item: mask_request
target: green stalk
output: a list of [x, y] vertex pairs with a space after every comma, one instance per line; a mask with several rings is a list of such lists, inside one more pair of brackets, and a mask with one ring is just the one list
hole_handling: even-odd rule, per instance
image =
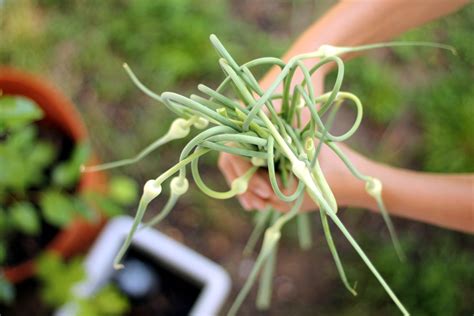
[[[425, 46], [447, 49], [455, 53], [452, 47], [436, 43], [414, 42], [384, 43], [354, 47], [337, 47], [323, 45], [317, 51], [293, 56], [286, 65], [281, 59], [270, 57], [254, 59], [240, 66], [232, 57], [214, 34], [209, 38], [221, 57], [220, 64], [227, 76], [215, 90], [202, 85], [197, 88], [210, 98], [192, 95], [188, 98], [174, 93], [167, 92], [157, 95], [140, 82], [128, 66], [124, 67], [134, 84], [147, 95], [162, 103], [181, 118], [189, 119], [185, 125], [179, 126], [154, 142], [134, 157], [98, 166], [89, 167], [86, 171], [96, 171], [125, 165], [136, 162], [170, 140], [187, 136], [190, 125], [204, 129], [209, 122], [218, 126], [209, 128], [192, 139], [183, 149], [178, 163], [156, 178], [146, 183], [132, 227], [114, 262], [116, 267], [120, 267], [120, 262], [142, 220], [148, 204], [160, 194], [163, 182], [179, 171], [179, 175], [170, 181], [171, 195], [161, 212], [142, 227], [153, 225], [161, 221], [172, 209], [181, 195], [188, 190], [189, 184], [186, 178], [186, 166], [191, 163], [192, 176], [201, 191], [215, 198], [228, 198], [245, 192], [250, 178], [259, 167], [254, 167], [232, 182], [230, 191], [219, 193], [206, 186], [199, 172], [199, 157], [212, 150], [267, 161], [270, 183], [275, 193], [283, 202], [295, 201], [291, 211], [281, 216], [275, 212], [275, 221], [265, 232], [262, 247], [250, 275], [228, 313], [234, 315], [252, 287], [261, 268], [266, 267], [262, 273], [257, 303], [258, 307], [268, 307], [270, 303], [275, 258], [282, 227], [297, 215], [299, 243], [304, 247], [309, 246], [311, 239], [307, 215], [299, 213], [305, 190], [319, 207], [324, 233], [342, 280], [346, 287], [355, 295], [354, 289], [349, 285], [332, 237], [327, 217], [331, 219], [356, 251], [400, 310], [407, 316], [407, 311], [337, 216], [337, 203], [321, 169], [317, 159], [323, 144], [327, 144], [345, 164], [354, 176], [366, 183], [366, 191], [376, 200], [398, 254], [403, 256], [394, 228], [382, 199], [382, 185], [380, 181], [360, 173], [334, 142], [345, 141], [354, 134], [360, 124], [363, 112], [360, 100], [351, 93], [340, 91], [344, 74], [344, 65], [339, 55], [347, 53], [382, 47], [407, 46]], [[356, 108], [356, 118], [352, 126], [342, 135], [332, 135], [329, 128], [340, 105], [346, 99], [352, 100]], [[337, 78], [331, 91], [317, 96], [311, 83], [313, 74], [324, 65], [331, 62], [337, 63]], [[279, 66], [281, 71], [267, 90], [263, 91], [250, 69], [257, 66]], [[244, 251], [250, 252], [264, 228], [268, 217], [268, 212], [260, 217]], [[298, 184], [295, 192], [285, 196], [278, 184], [275, 165], [276, 163], [284, 187], [297, 178]], [[312, 114], [309, 123], [302, 128], [299, 114], [305, 105]], [[234, 89], [236, 94], [247, 106], [222, 94], [225, 89]], [[299, 67], [305, 78], [292, 89], [292, 80]], [[320, 118], [334, 105], [334, 109], [325, 126]], [[308, 70], [303, 60], [318, 58], [318, 63]], [[278, 114], [273, 104], [276, 99], [282, 101], [282, 109]], [[283, 93], [276, 93], [277, 88], [283, 84]], [[297, 128], [291, 126], [297, 114]], [[262, 110], [264, 105], [268, 109], [269, 117]], [[315, 150], [314, 143], [317, 139], [319, 143]], [[323, 105], [316, 111], [317, 104]], [[308, 148], [307, 139], [312, 143]]]
[[[271, 302], [273, 282], [274, 273], [275, 271], [278, 248], [275, 246], [271, 251], [263, 266], [263, 270], [260, 276], [259, 288], [257, 294], [256, 305], [259, 310], [265, 310], [269, 309]], [[279, 216], [278, 212], [274, 212], [274, 216], [272, 220], [272, 224], [275, 223]]]
[[[306, 185], [308, 193], [315, 203], [316, 203], [320, 206], [321, 210], [327, 214], [341, 231], [374, 275], [390, 297], [404, 315], [409, 315], [408, 312], [388, 285], [361, 248], [339, 219], [336, 214], [331, 208], [328, 203], [324, 198], [314, 182], [313, 181], [310, 172], [305, 165], [305, 170], [293, 170], [293, 173]], [[293, 166], [300, 165], [301, 161], [297, 158], [287, 146], [285, 142], [274, 126], [270, 122], [263, 112], [259, 112], [259, 117], [266, 123], [272, 135], [280, 146], [281, 151], [285, 154], [292, 163]]]
[[179, 197], [178, 195], [172, 193], [169, 198], [167, 202], [161, 211], [149, 221], [144, 223], [139, 229], [141, 229], [154, 226], [158, 224], [166, 217], [167, 217], [172, 210], [176, 204]]
[[281, 228], [290, 220], [296, 216], [301, 206], [303, 194], [297, 200], [290, 211], [277, 219], [277, 220], [271, 227], [266, 230], [261, 250], [252, 269], [252, 270], [245, 283], [231, 307], [228, 313], [228, 316], [236, 315], [237, 312], [256, 280], [258, 274], [269, 255], [271, 255], [274, 247], [276, 247], [281, 236]]
[[297, 221], [297, 226], [298, 238], [301, 249], [306, 250], [310, 249], [312, 247], [311, 228], [310, 222], [309, 218], [308, 213], [301, 213], [296, 217]]
[[278, 184], [276, 177], [275, 167], [274, 165], [273, 148], [274, 140], [272, 136], [270, 136], [267, 143], [268, 143], [267, 150], [268, 148], [267, 159], [269, 177], [270, 183], [274, 192], [278, 197], [281, 200], [285, 202], [291, 202], [297, 199], [297, 197], [304, 191], [304, 186], [303, 182], [299, 181], [295, 192], [290, 195], [285, 195], [281, 190]]
[[258, 240], [261, 236], [265, 228], [267, 223], [271, 216], [275, 212], [270, 208], [266, 208], [265, 210], [257, 211], [256, 214], [256, 219], [255, 226], [244, 248], [243, 253], [244, 256], [249, 256], [253, 251]]
[[[120, 262], [128, 249], [131, 243], [133, 237], [139, 225], [142, 221], [144, 214], [149, 204], [155, 197], [147, 198], [145, 190], [140, 199], [139, 205], [131, 228], [128, 234], [124, 243], [120, 249], [114, 260], [114, 266], [117, 270], [123, 268], [123, 266]], [[157, 178], [155, 181], [158, 185], [162, 183], [171, 176], [180, 170], [184, 166], [185, 166], [198, 157], [203, 155], [209, 151], [208, 149], [202, 149], [195, 152], [189, 156], [184, 159], [180, 161]]]
[[246, 185], [258, 168], [259, 167], [254, 167], [250, 168], [240, 177], [236, 179], [233, 183], [239, 183], [239, 179], [245, 183], [245, 189], [243, 189], [239, 186], [234, 186], [229, 190], [225, 192], [218, 192], [210, 188], [205, 184], [200, 175], [198, 168], [199, 158], [195, 158], [191, 163], [191, 168], [193, 177], [196, 184], [201, 191], [205, 194], [213, 198], [218, 199], [228, 199], [233, 197], [237, 195], [237, 194], [241, 194], [247, 190], [247, 186]]

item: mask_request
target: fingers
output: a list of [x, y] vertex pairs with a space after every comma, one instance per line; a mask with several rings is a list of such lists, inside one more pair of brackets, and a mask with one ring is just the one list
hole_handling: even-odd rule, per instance
[[261, 198], [250, 191], [246, 191], [246, 192], [238, 196], [238, 199], [240, 203], [241, 203], [245, 210], [261, 210], [267, 207], [267, 202]]
[[218, 166], [221, 171], [223, 174], [228, 184], [230, 185], [234, 179], [238, 177], [232, 165], [233, 164], [232, 160], [233, 156], [227, 153], [221, 153], [218, 160]]
[[[247, 191], [239, 196], [239, 200], [243, 206], [246, 210], [257, 209], [264, 209], [266, 206], [266, 199], [269, 198], [271, 193], [268, 189], [264, 179], [260, 175], [259, 177], [258, 172], [253, 175], [249, 182]], [[245, 173], [252, 165], [247, 161], [239, 157], [234, 156], [230, 158], [231, 166], [233, 169], [235, 175], [239, 176]]]
[[[265, 179], [265, 173], [261, 172], [257, 172], [250, 180], [248, 186], [248, 190], [244, 193], [238, 196], [238, 200], [246, 210], [259, 209], [264, 209], [268, 203], [267, 199], [271, 197], [272, 191], [270, 186]], [[252, 166], [251, 163], [244, 159], [237, 156], [225, 153], [222, 153], [219, 158], [219, 167], [230, 186], [232, 181], [245, 173]]]
[[[260, 210], [264, 209], [269, 206], [279, 211], [286, 212], [291, 208], [291, 203], [287, 203], [280, 200], [274, 193], [268, 178], [268, 174], [262, 170], [258, 170], [252, 177], [249, 182], [247, 191], [237, 197], [243, 208], [247, 210], [251, 210], [255, 209]], [[232, 181], [242, 175], [252, 166], [250, 162], [240, 157], [226, 153], [222, 153], [219, 158], [218, 165], [229, 185], [231, 185]], [[293, 192], [296, 187], [295, 186], [290, 189], [283, 189], [286, 194]]]
[[[271, 187], [267, 180], [267, 176], [265, 172], [259, 170], [254, 174], [250, 180], [248, 185], [249, 189], [247, 190], [251, 191], [262, 199], [269, 199], [273, 192]], [[234, 157], [232, 165], [236, 173], [236, 174], [240, 175], [245, 173], [252, 166], [251, 163], [239, 157]]]

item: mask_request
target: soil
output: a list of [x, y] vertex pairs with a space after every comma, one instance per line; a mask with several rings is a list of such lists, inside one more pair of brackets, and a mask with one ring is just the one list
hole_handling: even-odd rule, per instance
[[[202, 285], [170, 267], [153, 257], [138, 249], [132, 247], [123, 262], [138, 262], [144, 264], [145, 268], [152, 274], [152, 280], [147, 290], [139, 295], [132, 295], [122, 287], [115, 276], [114, 282], [128, 298], [131, 306], [131, 308], [126, 315], [134, 316], [159, 315], [167, 316], [188, 315], [196, 301], [201, 291]], [[117, 273], [127, 273], [127, 264], [125, 264], [125, 269]], [[150, 282], [150, 277], [146, 279]]]
[[31, 236], [23, 233], [15, 232], [7, 237], [7, 256], [5, 266], [13, 266], [19, 264], [35, 257], [52, 241], [59, 231], [59, 229], [49, 224], [42, 220], [41, 223], [41, 233], [37, 236]]

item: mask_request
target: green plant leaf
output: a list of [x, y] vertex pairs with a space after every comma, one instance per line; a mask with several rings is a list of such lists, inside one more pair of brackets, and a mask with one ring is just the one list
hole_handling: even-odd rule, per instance
[[51, 164], [55, 158], [56, 154], [55, 149], [53, 145], [47, 142], [38, 141], [31, 145], [31, 152], [28, 158], [28, 162], [33, 165], [37, 168], [43, 168]]
[[74, 299], [73, 293], [71, 290], [74, 285], [85, 278], [85, 274], [82, 258], [75, 258], [66, 265], [57, 253], [46, 253], [37, 260], [37, 274], [43, 286], [41, 294], [45, 302], [54, 307], [58, 307]]
[[35, 235], [39, 233], [41, 227], [40, 222], [39, 216], [36, 209], [31, 203], [27, 202], [18, 202], [9, 208], [9, 215], [11, 219], [11, 223], [20, 231], [26, 234]]
[[59, 227], [63, 227], [69, 224], [72, 220], [74, 216], [74, 204], [69, 196], [60, 192], [56, 190], [51, 190], [42, 193], [40, 199], [40, 204], [43, 215], [46, 221], [52, 225]]
[[6, 246], [4, 241], [2, 239], [0, 242], [0, 265], [5, 261], [6, 257]]
[[96, 211], [81, 197], [83, 196], [78, 196], [80, 197], [74, 197], [72, 198], [74, 205], [74, 210], [79, 214], [89, 221], [93, 221], [98, 219], [98, 215]]
[[37, 131], [35, 126], [24, 126], [26, 127], [9, 132], [5, 140], [0, 143], [0, 190], [6, 191], [10, 190], [16, 193], [21, 193], [29, 187], [39, 184], [43, 180], [46, 173], [46, 169], [52, 162], [56, 156], [54, 147], [50, 143], [37, 139]]
[[77, 315], [91, 316], [112, 315], [122, 315], [129, 308], [129, 304], [125, 296], [119, 292], [117, 288], [110, 284], [106, 285], [97, 293], [91, 297], [85, 299], [76, 296], [72, 290], [74, 286], [85, 278], [86, 276], [82, 258], [75, 258], [66, 264], [61, 257], [54, 253], [46, 253], [39, 258], [37, 262], [37, 274], [42, 284], [42, 296], [45, 302], [56, 308], [68, 302], [72, 302], [78, 304], [78, 310]]
[[80, 144], [75, 147], [69, 160], [63, 162], [56, 167], [53, 171], [53, 183], [61, 187], [69, 188], [76, 184], [79, 178], [80, 174], [80, 167], [87, 159], [90, 153], [90, 147], [84, 144]]
[[[0, 207], [0, 232], [3, 233], [4, 233], [8, 230], [9, 226], [9, 219], [8, 215], [4, 209]], [[0, 237], [2, 236], [0, 233]]]
[[79, 310], [78, 315], [121, 315], [125, 313], [129, 308], [129, 303], [127, 300], [126, 296], [121, 293], [116, 287], [110, 284], [107, 284], [96, 294], [92, 297], [86, 300], [82, 300], [79, 305]]
[[[57, 253], [48, 252], [40, 256], [36, 263], [36, 267], [38, 278], [43, 279], [53, 277], [53, 275], [57, 275], [62, 270], [62, 262], [60, 257]], [[54, 274], [50, 276], [52, 271], [56, 271], [59, 272]]]
[[114, 201], [122, 205], [129, 205], [135, 202], [138, 196], [138, 187], [137, 183], [128, 177], [122, 176], [117, 176], [112, 178], [109, 187], [109, 197]]
[[105, 214], [109, 217], [112, 217], [124, 214], [124, 209], [119, 205], [111, 199], [100, 194], [95, 192], [87, 192], [84, 196], [84, 197], [90, 204], [95, 205]]
[[4, 97], [0, 97], [0, 131], [6, 128], [17, 128], [26, 125], [43, 117], [43, 112], [34, 102], [29, 99], [22, 97], [2, 96]]

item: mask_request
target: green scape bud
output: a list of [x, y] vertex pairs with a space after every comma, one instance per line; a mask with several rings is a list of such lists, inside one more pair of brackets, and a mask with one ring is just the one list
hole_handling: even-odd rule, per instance
[[334, 56], [336, 56], [342, 53], [343, 51], [340, 47], [336, 47], [331, 45], [321, 45], [318, 50], [317, 52], [321, 55], [322, 58]]
[[177, 118], [172, 123], [168, 133], [172, 139], [179, 139], [188, 136], [190, 129], [188, 122], [188, 121], [182, 118]]
[[251, 160], [252, 165], [256, 166], [257, 167], [265, 166], [266, 164], [266, 160], [262, 158], [254, 157], [252, 157]]
[[184, 177], [182, 178], [178, 176], [175, 176], [171, 181], [170, 185], [171, 193], [176, 195], [179, 196], [180, 196], [186, 193], [189, 187], [189, 181], [185, 178]]
[[307, 152], [311, 153], [315, 150], [314, 143], [313, 139], [311, 137], [307, 137], [305, 140], [304, 147]]
[[296, 104], [296, 108], [299, 109], [300, 109], [304, 108], [305, 104], [304, 98], [301, 96], [300, 96]]
[[293, 162], [292, 167], [292, 171], [295, 175], [297, 177], [300, 179], [302, 179], [308, 171], [306, 165], [303, 161], [299, 160], [295, 161], [297, 162]]
[[149, 202], [161, 194], [162, 188], [160, 184], [159, 184], [154, 180], [148, 180], [145, 184], [142, 198], [146, 201]]
[[244, 178], [240, 177], [241, 178], [236, 178], [231, 184], [231, 190], [237, 194], [242, 194], [246, 192], [248, 188], [248, 180]]
[[206, 119], [202, 117], [198, 117], [197, 121], [194, 122], [193, 125], [195, 128], [200, 129], [205, 129], [208, 125], [209, 121]]
[[366, 182], [365, 187], [366, 192], [371, 196], [373, 197], [377, 197], [381, 195], [382, 189], [382, 184], [380, 180], [379, 179], [370, 177]]

